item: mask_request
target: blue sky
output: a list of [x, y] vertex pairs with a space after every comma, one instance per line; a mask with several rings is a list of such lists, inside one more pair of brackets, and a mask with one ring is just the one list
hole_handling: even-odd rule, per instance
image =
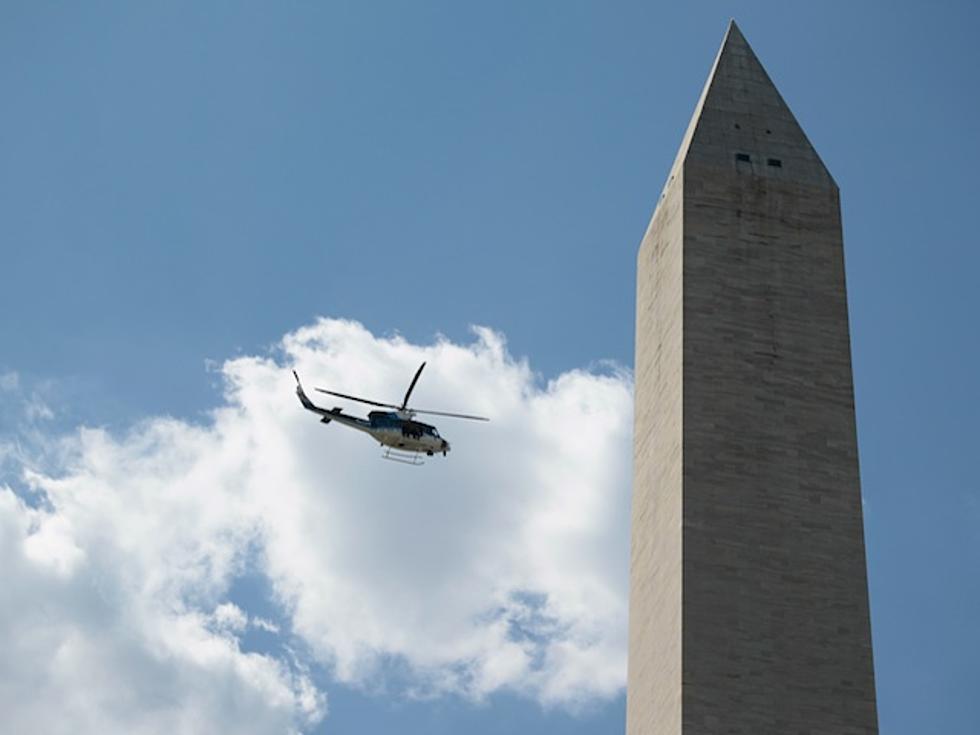
[[[81, 509], [50, 549], [65, 580], [102, 557], [82, 520], [100, 506], [85, 479], [127, 476], [105, 457], [125, 458], [130, 476], [149, 478], [147, 445], [186, 453], [197, 428], [208, 442], [233, 441], [209, 410], [235, 410], [260, 438], [263, 426], [279, 427], [313, 454], [344, 448], [343, 461], [372, 463], [363, 477], [315, 457], [334, 488], [377, 482], [365, 496], [383, 506], [396, 501], [380, 492], [400, 477], [379, 468], [369, 445], [307, 422], [283, 424], [252, 388], [281, 389], [289, 412], [293, 397], [271, 377], [288, 360], [307, 364], [312, 379], [399, 393], [417, 361], [436, 355], [500, 393], [435, 370], [417, 397], [450, 410], [493, 411], [499, 425], [526, 415], [554, 418], [571, 403], [622, 399], [607, 363], [632, 365], [634, 258], [642, 235], [729, 18], [734, 16], [836, 179], [842, 193], [880, 722], [886, 733], [980, 732], [976, 687], [980, 598], [980, 494], [975, 469], [980, 362], [977, 236], [972, 216], [978, 191], [977, 11], [972, 3], [357, 3], [6, 3], [0, 4], [0, 249], [0, 450], [4, 480], [19, 496]], [[616, 684], [554, 694], [559, 675], [499, 679], [505, 684], [434, 686], [431, 676], [454, 657], [426, 659], [437, 637], [378, 641], [370, 675], [337, 674], [339, 640], [301, 616], [326, 594], [270, 560], [260, 569], [236, 555], [222, 572], [193, 581], [203, 611], [229, 600], [251, 617], [278, 625], [279, 634], [213, 617], [203, 628], [285, 661], [325, 694], [328, 712], [313, 732], [507, 732], [590, 733], [623, 731], [624, 698]], [[596, 589], [610, 594], [608, 615], [582, 622], [572, 592], [554, 580], [581, 560], [548, 556], [534, 576], [521, 580], [562, 603], [544, 611], [566, 626], [594, 625], [615, 663], [620, 601], [594, 570]], [[262, 529], [201, 521], [203, 535], [257, 533], [274, 551], [284, 529], [253, 518], [279, 517], [258, 489], [239, 509]], [[468, 470], [484, 466], [472, 450], [430, 469], [465, 497]], [[513, 460], [516, 468], [561, 466], [581, 448], [553, 446]], [[592, 532], [615, 569], [617, 517]], [[74, 477], [74, 490], [24, 479], [24, 468]], [[604, 446], [583, 458], [582, 477], [622, 451]], [[389, 588], [381, 555], [361, 600]], [[129, 549], [119, 542], [114, 554], [146, 552], [146, 572], [170, 547]], [[501, 592], [518, 610], [510, 620], [536, 620], [537, 608]], [[472, 447], [484, 441], [472, 428], [439, 425]], [[126, 523], [132, 508], [113, 498], [108, 523]], [[492, 509], [493, 492], [473, 492], [489, 505], [459, 507], [475, 517]], [[284, 452], [269, 464], [307, 477]], [[316, 317], [358, 321], [362, 333], [332, 321], [316, 329]], [[525, 533], [518, 520], [501, 516], [495, 529]], [[149, 689], [156, 658], [139, 648]], [[506, 502], [520, 503], [533, 490], [514, 484]], [[469, 628], [459, 627], [459, 646], [478, 646]], [[150, 502], [162, 492], [148, 485], [131, 494]], [[317, 549], [320, 561], [360, 546]], [[66, 617], [64, 630], [103, 630]], [[623, 501], [621, 481], [597, 491]], [[105, 428], [103, 440], [80, 434], [81, 426]], [[38, 582], [21, 601], [53, 593]], [[496, 337], [473, 337], [470, 325], [486, 325]], [[172, 706], [181, 707], [184, 688], [172, 683]], [[579, 510], [600, 498], [582, 487]], [[351, 513], [339, 489], [326, 497]], [[424, 669], [428, 692], [411, 695]], [[490, 448], [506, 447], [507, 436], [491, 434]], [[472, 358], [494, 353], [483, 373]], [[502, 561], [496, 573], [521, 575]]]

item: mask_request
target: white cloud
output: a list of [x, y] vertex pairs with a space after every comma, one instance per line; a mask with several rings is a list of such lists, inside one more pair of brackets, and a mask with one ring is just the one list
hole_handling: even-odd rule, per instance
[[4, 391], [4, 392], [16, 390], [19, 385], [19, 376], [17, 372], [13, 371], [9, 371], [0, 373], [0, 391]]
[[280, 627], [273, 622], [267, 619], [259, 617], [253, 617], [249, 620], [249, 624], [253, 627], [270, 633], [277, 634], [280, 632]]
[[216, 607], [212, 616], [212, 619], [216, 627], [221, 630], [226, 630], [235, 633], [240, 633], [245, 630], [248, 624], [248, 617], [236, 604], [229, 602], [225, 602]]
[[[499, 334], [480, 329], [473, 344], [413, 345], [399, 338], [379, 339], [352, 321], [324, 320], [285, 336], [276, 357], [242, 357], [223, 364], [228, 400], [205, 427], [168, 419], [147, 419], [122, 438], [83, 428], [68, 440], [71, 458], [59, 472], [29, 475], [30, 482], [50, 500], [50, 512], [28, 509], [7, 490], [0, 505], [4, 545], [17, 563], [3, 574], [14, 582], [12, 605], [3, 605], [0, 641], [21, 647], [0, 676], [0, 708], [34, 731], [58, 732], [55, 713], [78, 730], [282, 731], [318, 721], [325, 711], [324, 699], [297, 661], [242, 652], [239, 638], [247, 629], [288, 630], [341, 682], [377, 686], [386, 661], [398, 660], [409, 674], [405, 695], [429, 697], [450, 692], [477, 699], [507, 689], [552, 705], [574, 707], [621, 692], [625, 677], [631, 391], [629, 376], [572, 371], [540, 386], [527, 364], [511, 359]], [[379, 448], [364, 436], [334, 424], [322, 426], [296, 402], [289, 368], [296, 367], [308, 385], [321, 385], [385, 401], [399, 401], [415, 369], [425, 359], [429, 364], [412, 398], [419, 407], [488, 414], [491, 423], [438, 420], [454, 451], [417, 469], [378, 460]], [[233, 578], [244, 573], [267, 575], [284, 612], [281, 624], [255, 617], [226, 598]], [[110, 709], [97, 707], [116, 687], [130, 692]], [[17, 686], [39, 687], [38, 704], [16, 692]], [[21, 672], [12, 661], [29, 654], [37, 663]], [[30, 613], [46, 604], [57, 610], [48, 618]], [[52, 727], [38, 726], [32, 718], [52, 717]], [[129, 677], [146, 689], [119, 683]]]
[[0, 488], [0, 554], [4, 562], [0, 595], [0, 707], [6, 732], [83, 733], [129, 732], [152, 733], [202, 733], [228, 731], [254, 733], [286, 732], [321, 716], [323, 697], [310, 698], [308, 680], [272, 658], [241, 652], [235, 641], [209, 633], [202, 617], [190, 610], [166, 608], [161, 600], [139, 594], [125, 574], [116, 574], [115, 564], [127, 565], [107, 538], [100, 544], [84, 532], [74, 538], [63, 513], [52, 514], [26, 507], [8, 488]]
[[49, 420], [54, 418], [54, 412], [43, 400], [40, 396], [35, 393], [28, 398], [24, 400], [23, 407], [24, 414], [28, 421]]

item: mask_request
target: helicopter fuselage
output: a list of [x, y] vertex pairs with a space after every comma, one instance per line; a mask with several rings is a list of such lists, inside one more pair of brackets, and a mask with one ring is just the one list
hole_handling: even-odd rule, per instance
[[384, 446], [404, 451], [424, 453], [430, 455], [437, 453], [447, 453], [450, 449], [449, 443], [439, 435], [438, 431], [434, 426], [399, 416], [397, 412], [371, 411], [366, 419], [342, 413], [340, 409], [334, 409], [321, 419], [324, 423], [335, 421], [368, 434]]
[[368, 426], [365, 430], [380, 443], [385, 446], [406, 451], [423, 452], [430, 455], [438, 452], [447, 453], [450, 448], [449, 443], [441, 437], [434, 426], [408, 418], [404, 418], [395, 412], [371, 411], [367, 421]]
[[367, 419], [343, 413], [341, 408], [326, 409], [315, 405], [306, 395], [301, 386], [297, 385], [297, 395], [304, 408], [321, 416], [321, 423], [329, 423], [333, 421], [368, 434], [382, 445], [393, 449], [430, 455], [437, 453], [447, 454], [450, 449], [449, 443], [441, 437], [434, 426], [414, 420], [410, 413], [404, 416], [398, 411], [371, 411]]

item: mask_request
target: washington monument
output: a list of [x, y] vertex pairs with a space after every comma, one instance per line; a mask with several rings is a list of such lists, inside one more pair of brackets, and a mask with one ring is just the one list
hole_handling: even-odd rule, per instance
[[641, 245], [638, 257], [635, 417], [627, 735], [687, 735], [719, 733], [754, 735], [865, 735], [877, 733], [877, 722], [838, 187], [734, 22], [729, 27]]

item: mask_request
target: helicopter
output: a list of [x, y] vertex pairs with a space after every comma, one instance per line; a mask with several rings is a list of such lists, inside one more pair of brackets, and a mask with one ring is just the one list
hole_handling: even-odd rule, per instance
[[297, 373], [293, 370], [297, 385], [296, 394], [304, 408], [321, 416], [320, 422], [326, 424], [334, 421], [368, 434], [386, 448], [382, 458], [414, 465], [422, 464], [419, 454], [431, 456], [440, 451], [446, 457], [451, 448], [449, 442], [441, 436], [435, 426], [414, 420], [415, 414], [427, 414], [481, 421], [489, 421], [486, 417], [410, 408], [406, 405], [427, 363], [423, 362], [416, 372], [400, 405], [383, 403], [320, 388], [314, 389], [326, 394], [383, 408], [394, 409], [393, 411], [370, 411], [367, 419], [343, 413], [342, 408], [336, 407], [328, 410], [314, 404], [305, 393]]

